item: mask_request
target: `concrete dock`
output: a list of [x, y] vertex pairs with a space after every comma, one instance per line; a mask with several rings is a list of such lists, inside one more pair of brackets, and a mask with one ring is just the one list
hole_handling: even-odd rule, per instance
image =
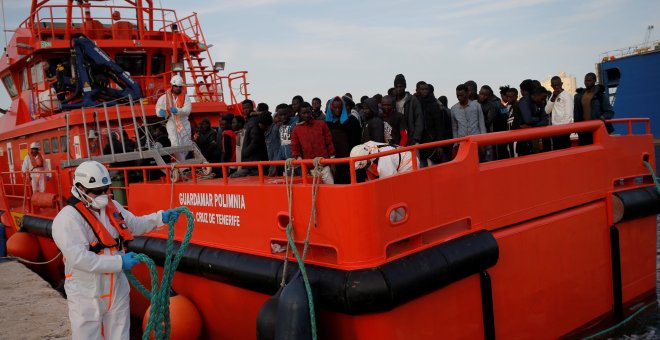
[[43, 279], [19, 262], [14, 261], [0, 262], [0, 339], [6, 340], [59, 339], [70, 339], [71, 335], [68, 314], [67, 301]]

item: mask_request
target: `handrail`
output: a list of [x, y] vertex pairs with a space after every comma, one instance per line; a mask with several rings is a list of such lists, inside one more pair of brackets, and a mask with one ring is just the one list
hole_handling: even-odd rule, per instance
[[[163, 8], [153, 8], [148, 11], [149, 15], [147, 18], [139, 13], [136, 6], [120, 6], [110, 5], [100, 6], [89, 4], [82, 6], [73, 5], [72, 10], [71, 21], [76, 20], [75, 24], [80, 24], [79, 27], [65, 25], [60, 29], [66, 31], [75, 30], [79, 30], [86, 34], [100, 32], [106, 32], [110, 33], [112, 39], [116, 39], [116, 30], [111, 25], [119, 21], [130, 22], [135, 28], [138, 39], [150, 39], [144, 33], [148, 31], [153, 31], [154, 22], [163, 24], [158, 32], [164, 32], [165, 36], [169, 33], [163, 28], [169, 27], [174, 21], [165, 19], [170, 14], [175, 14], [175, 10]], [[56, 36], [55, 25], [56, 22], [63, 22], [67, 20], [66, 11], [69, 5], [63, 4], [58, 5], [45, 5], [40, 7], [19, 24], [19, 27], [33, 30], [38, 40], [41, 40], [41, 33], [49, 33], [54, 40]], [[105, 25], [101, 28], [88, 27], [84, 23], [91, 19]], [[137, 13], [132, 16], [128, 16], [117, 19], [113, 17], [113, 12], [121, 12], [123, 16], [129, 13]], [[95, 10], [94, 16], [88, 19], [85, 14], [85, 10]], [[99, 9], [108, 10], [107, 15], [99, 15]], [[62, 15], [55, 15], [54, 11]], [[147, 27], [142, 26], [148, 23]]]
[[[597, 133], [605, 135], [606, 131], [602, 121], [589, 121], [570, 124], [536, 128], [530, 128], [511, 131], [504, 133], [500, 132], [477, 135], [403, 147], [370, 155], [343, 158], [323, 159], [320, 163], [324, 165], [342, 164], [349, 163], [351, 175], [351, 184], [355, 184], [355, 162], [406, 152], [415, 152], [424, 149], [456, 144], [461, 148], [471, 144], [478, 146], [484, 146], [502, 144], [523, 140], [575, 133], [588, 132]], [[230, 180], [227, 176], [229, 168], [238, 166], [247, 167], [257, 167], [259, 182], [263, 184], [266, 178], [264, 168], [272, 166], [284, 166], [286, 161], [280, 160], [276, 161], [259, 161], [224, 163], [182, 164], [163, 166], [113, 167], [112, 170], [123, 171], [143, 171], [144, 175], [148, 170], [166, 170], [167, 183], [171, 183], [168, 169], [192, 169], [191, 179], [193, 183], [197, 182], [196, 170], [204, 168], [221, 168], [223, 181], [226, 185]], [[303, 159], [301, 160], [293, 160], [293, 164], [302, 167], [302, 180], [303, 184], [309, 184], [307, 170], [313, 168], [313, 159]], [[606, 121], [610, 123], [619, 124], [646, 123], [648, 135], [650, 131], [650, 120], [646, 118], [625, 118]], [[416, 162], [413, 162], [413, 171], [418, 171]], [[141, 182], [148, 183], [146, 174]], [[629, 136], [633, 133], [629, 131]]]

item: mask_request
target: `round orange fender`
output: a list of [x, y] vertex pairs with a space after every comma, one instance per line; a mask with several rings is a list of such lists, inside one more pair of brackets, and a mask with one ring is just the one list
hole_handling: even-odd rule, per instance
[[[201, 333], [201, 317], [195, 305], [187, 298], [181, 295], [170, 296], [170, 320], [171, 325], [170, 338], [172, 340], [197, 339]], [[142, 327], [143, 333], [146, 328], [151, 306], [146, 311], [143, 320]], [[153, 332], [149, 339], [154, 339]]]
[[18, 257], [30, 261], [34, 262], [39, 260], [40, 254], [41, 252], [38, 240], [36, 236], [26, 232], [18, 232], [11, 236], [7, 241], [7, 251], [8, 255]]

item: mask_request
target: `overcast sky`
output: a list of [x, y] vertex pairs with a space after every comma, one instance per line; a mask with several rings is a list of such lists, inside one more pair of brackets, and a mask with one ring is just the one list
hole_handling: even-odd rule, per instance
[[[543, 79], [563, 71], [577, 77], [580, 87], [585, 73], [594, 71], [602, 53], [642, 42], [648, 25], [654, 25], [660, 30], [660, 0], [614, 0], [583, 1], [527, 0], [398, 1], [262, 0], [218, 1], [210, 0], [161, 0], [163, 7], [176, 9], [180, 18], [197, 11], [208, 43], [214, 45], [211, 50], [214, 61], [225, 61], [227, 71], [249, 70], [249, 91], [255, 101], [268, 103], [272, 108], [280, 102], [289, 103], [294, 95], [300, 94], [308, 101], [317, 96], [325, 100], [332, 96], [351, 92], [354, 97], [384, 93], [392, 86], [395, 74], [403, 73], [412, 92], [417, 81], [424, 80], [434, 85], [436, 96], [447, 95], [451, 104], [456, 102], [454, 89], [456, 85], [470, 79], [494, 87], [507, 84], [517, 87], [524, 78]], [[12, 28], [27, 16], [29, 0], [4, 0], [7, 28]], [[0, 98], [0, 107], [8, 107], [8, 98], [3, 88]], [[660, 39], [660, 33], [655, 33], [651, 39]]]

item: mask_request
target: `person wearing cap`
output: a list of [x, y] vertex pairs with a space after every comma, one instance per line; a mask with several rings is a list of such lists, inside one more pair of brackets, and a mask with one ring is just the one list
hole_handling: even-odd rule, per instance
[[24, 159], [22, 165], [22, 172], [26, 174], [26, 179], [28, 175], [31, 180], [31, 187], [33, 193], [45, 191], [45, 181], [50, 178], [50, 174], [43, 172], [49, 170], [44, 158], [40, 151], [40, 146], [39, 142], [33, 142], [30, 146], [30, 150], [28, 154]]
[[424, 125], [421, 105], [415, 96], [406, 91], [406, 78], [401, 74], [397, 74], [394, 80], [394, 91], [396, 111], [401, 112], [407, 125], [407, 145], [413, 145], [421, 143]]
[[[160, 117], [167, 118], [167, 122], [166, 126], [171, 144], [172, 146], [192, 145], [191, 132], [191, 127], [188, 118], [191, 112], [191, 104], [190, 100], [186, 94], [184, 88], [184, 82], [182, 77], [178, 75], [174, 75], [170, 80], [171, 88], [158, 99], [156, 106], [156, 114]], [[181, 161], [185, 160], [187, 152], [181, 152], [174, 155], [177, 161]]]
[[123, 271], [129, 270], [138, 263], [133, 252], [126, 252], [126, 243], [134, 237], [151, 231], [164, 224], [178, 220], [179, 212], [173, 209], [156, 212], [142, 216], [136, 216], [122, 207], [120, 203], [109, 198], [110, 176], [107, 169], [97, 161], [85, 161], [76, 168], [71, 189], [72, 196], [68, 199], [67, 204], [56, 216], [52, 224], [52, 237], [65, 259], [65, 281], [64, 288], [66, 292], [72, 333], [72, 339], [130, 339], [130, 288], [129, 283]]
[[[397, 153], [355, 162], [355, 169], [366, 169], [368, 179], [371, 180], [388, 177], [400, 173], [412, 171], [413, 167], [413, 153], [409, 151]], [[394, 150], [400, 148], [399, 146], [371, 141], [353, 147], [350, 153], [350, 157], [357, 157], [377, 154], [383, 152]], [[419, 160], [415, 157], [417, 164], [419, 167]]]

